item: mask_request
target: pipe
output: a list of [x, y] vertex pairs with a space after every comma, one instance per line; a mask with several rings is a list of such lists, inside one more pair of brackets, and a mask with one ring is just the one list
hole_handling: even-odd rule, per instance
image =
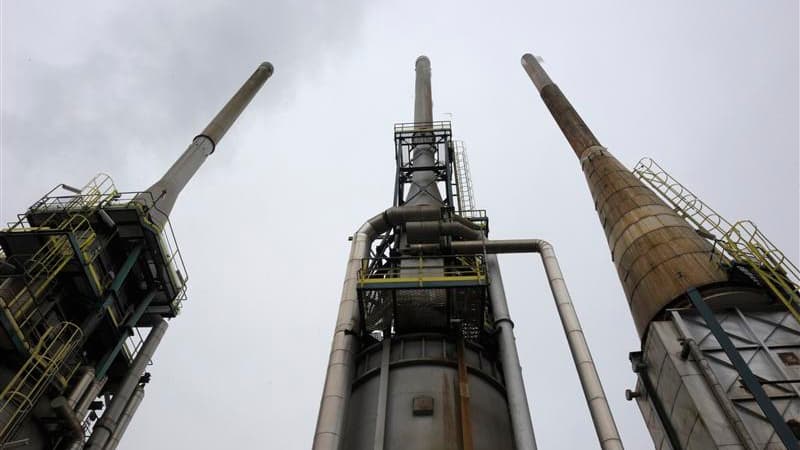
[[536, 239], [525, 239], [523, 240], [495, 240], [451, 242], [451, 250], [455, 253], [463, 253], [470, 254], [484, 251], [489, 254], [506, 253], [539, 253], [541, 257], [558, 312], [581, 384], [602, 450], [622, 450], [623, 445], [588, 346], [557, 260], [553, 247], [547, 241]]
[[86, 415], [91, 404], [99, 395], [108, 380], [108, 377], [103, 377], [94, 381], [75, 408], [76, 414], [81, 420]]
[[139, 381], [147, 365], [152, 357], [168, 327], [168, 323], [160, 317], [157, 324], [152, 328], [132, 364], [129, 370], [106, 409], [100, 421], [95, 426], [86, 448], [90, 450], [103, 450], [111, 435], [118, 426], [120, 417]]
[[316, 450], [337, 450], [341, 449], [344, 425], [349, 403], [353, 367], [357, 341], [356, 336], [360, 327], [357, 296], [357, 282], [362, 259], [368, 258], [372, 242], [380, 234], [395, 226], [414, 220], [422, 221], [440, 218], [442, 213], [440, 206], [421, 205], [415, 206], [392, 207], [365, 222], [353, 235], [333, 338], [312, 448]]
[[[97, 398], [108, 379], [107, 377], [103, 377], [100, 379], [94, 381], [75, 408], [75, 415], [81, 423], [85, 417], [92, 402]], [[69, 447], [66, 447], [66, 450], [79, 450], [83, 449], [83, 439], [71, 443], [73, 444]]]
[[498, 332], [500, 359], [503, 371], [515, 448], [519, 450], [536, 450], [537, 446], [526, 392], [513, 329], [514, 325], [510, 317], [497, 255], [489, 253], [486, 257], [487, 269], [489, 280], [489, 295], [495, 320], [494, 324]]
[[157, 206], [150, 211], [152, 221], [160, 226], [164, 225], [179, 194], [210, 154], [214, 152], [216, 146], [234, 122], [274, 71], [273, 66], [268, 62], [263, 62], [204, 129], [193, 141], [179, 158], [157, 182], [147, 189], [146, 193], [140, 194], [140, 200], [148, 205], [155, 200]]
[[137, 385], [135, 390], [122, 413], [120, 417], [118, 426], [117, 426], [104, 450], [115, 450], [124, 434], [133, 416], [136, 412], [144, 397], [145, 392], [142, 385]]
[[755, 450], [758, 448], [749, 433], [739, 414], [735, 410], [735, 408], [725, 389], [720, 383], [707, 360], [696, 342], [691, 336], [679, 314], [674, 311], [670, 311], [671, 317], [676, 329], [685, 349], [688, 349], [688, 353], [696, 363], [723, 412], [743, 446], [748, 450]]
[[93, 367], [87, 366], [83, 366], [80, 370], [80, 378], [66, 399], [71, 410], [75, 410], [77, 404], [88, 388], [89, 388], [95, 377], [95, 372]]
[[62, 448], [70, 448], [78, 444], [83, 442], [84, 432], [80, 419], [77, 417], [70, 404], [68, 399], [60, 395], [49, 404], [59, 418], [66, 424], [69, 431], [65, 435], [65, 440]]

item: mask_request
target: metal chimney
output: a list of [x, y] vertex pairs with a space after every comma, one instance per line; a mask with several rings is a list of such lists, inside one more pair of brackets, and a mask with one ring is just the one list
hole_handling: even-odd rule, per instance
[[719, 265], [720, 259], [713, 251], [711, 244], [697, 234], [693, 228], [641, 182], [606, 149], [599, 142], [558, 87], [552, 81], [533, 55], [525, 54], [522, 58], [522, 65], [537, 88], [543, 100], [580, 161], [611, 251], [611, 255], [624, 288], [637, 330], [642, 337], [650, 321], [690, 288], [726, 281], [728, 277]]
[[178, 196], [206, 159], [214, 150], [225, 134], [267, 80], [273, 73], [274, 69], [271, 63], [263, 62], [204, 129], [193, 141], [184, 152], [159, 180], [146, 190], [155, 202], [155, 207], [151, 212], [151, 218], [157, 225], [162, 225], [170, 213]]

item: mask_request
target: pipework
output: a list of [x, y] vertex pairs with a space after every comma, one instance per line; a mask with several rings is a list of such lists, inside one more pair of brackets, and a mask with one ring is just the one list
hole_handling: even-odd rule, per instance
[[[441, 250], [459, 254], [471, 254], [483, 252], [488, 254], [513, 253], [538, 253], [541, 257], [557, 309], [581, 384], [600, 445], [603, 450], [622, 450], [623, 445], [581, 326], [557, 260], [553, 247], [547, 241], [536, 239], [516, 239], [512, 240], [481, 240], [452, 242]], [[436, 244], [420, 244], [411, 247], [417, 252], [428, 252], [433, 250]], [[508, 363], [513, 365], [513, 355], [509, 355]], [[519, 391], [508, 396], [520, 395]]]

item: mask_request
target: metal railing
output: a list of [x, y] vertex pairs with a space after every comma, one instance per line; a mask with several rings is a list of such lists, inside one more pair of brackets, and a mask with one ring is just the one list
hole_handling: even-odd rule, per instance
[[758, 277], [788, 309], [799, 323], [800, 321], [800, 296], [797, 291], [800, 284], [800, 270], [750, 221], [740, 221], [735, 224], [716, 242], [735, 260], [747, 265]]
[[82, 337], [81, 327], [70, 322], [63, 322], [47, 330], [32, 351], [31, 355], [0, 394], [0, 444], [5, 443], [12, 438], [16, 430], [27, 415], [36, 405], [47, 387], [61, 371], [65, 381], [69, 379], [77, 366], [68, 369], [65, 375], [63, 371], [68, 360], [79, 344]]
[[[178, 312], [186, 298], [186, 292], [188, 277], [186, 267], [172, 227], [167, 217], [161, 226], [151, 220], [149, 213], [152, 209], [157, 211], [156, 200], [150, 192], [144, 192], [121, 192], [108, 204], [108, 208], [133, 208], [137, 209], [142, 220], [150, 227], [158, 233], [160, 250], [163, 257], [163, 262], [167, 268], [171, 280], [177, 291], [172, 307]], [[162, 213], [164, 217], [168, 216]]]
[[420, 122], [398, 123], [394, 125], [394, 131], [396, 134], [401, 133], [414, 133], [421, 132], [450, 131], [451, 129], [451, 121], [434, 121], [432, 122]]
[[361, 268], [358, 273], [359, 285], [361, 287], [385, 284], [408, 283], [421, 286], [431, 282], [466, 282], [487, 283], [485, 256], [477, 253], [477, 255], [464, 255], [448, 257], [437, 256], [433, 257], [427, 256], [384, 258], [380, 267], [375, 268], [372, 264], [372, 258], [363, 259]]
[[475, 200], [474, 195], [470, 168], [465, 146], [462, 141], [454, 141], [454, 159], [456, 182], [458, 190], [458, 198], [459, 214], [465, 217], [470, 217], [464, 213], [476, 210]]
[[748, 268], [772, 294], [784, 304], [799, 323], [800, 321], [800, 296], [797, 291], [800, 284], [800, 270], [750, 221], [740, 221], [732, 224], [670, 175], [651, 158], [642, 158], [633, 169], [634, 175], [655, 190], [682, 217], [694, 225], [700, 235], [713, 242], [715, 250], [726, 255], [729, 259]]

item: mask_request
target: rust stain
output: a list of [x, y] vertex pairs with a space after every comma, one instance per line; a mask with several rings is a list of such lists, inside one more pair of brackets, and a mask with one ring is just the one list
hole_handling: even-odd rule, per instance
[[443, 437], [446, 450], [459, 450], [458, 442], [460, 441], [456, 428], [454, 408], [452, 401], [452, 395], [450, 387], [451, 383], [447, 373], [443, 371], [442, 376], [442, 415], [444, 435]]

